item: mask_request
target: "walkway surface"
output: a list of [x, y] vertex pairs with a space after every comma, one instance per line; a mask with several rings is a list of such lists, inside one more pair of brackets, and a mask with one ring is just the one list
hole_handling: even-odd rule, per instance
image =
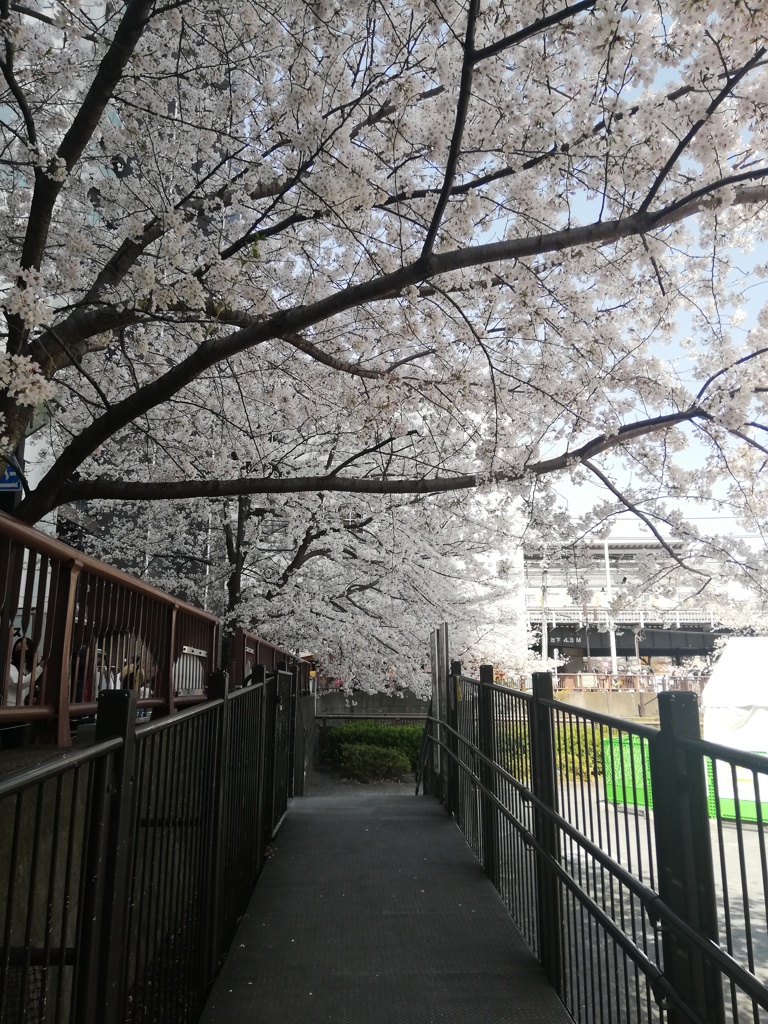
[[351, 784], [324, 786], [293, 800], [219, 978], [213, 989], [199, 1024], [317, 1024], [328, 1021], [343, 1024], [463, 1024], [573, 1024], [460, 833], [437, 800], [414, 796], [412, 786], [363, 786]]

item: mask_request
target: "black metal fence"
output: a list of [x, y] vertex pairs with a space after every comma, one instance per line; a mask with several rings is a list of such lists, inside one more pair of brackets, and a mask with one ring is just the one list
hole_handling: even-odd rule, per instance
[[464, 677], [459, 662], [448, 663], [447, 632], [441, 628], [432, 637], [433, 699], [422, 762], [425, 790], [444, 800], [575, 1021], [663, 1024], [767, 1024], [768, 1013], [768, 758], [710, 744], [700, 738], [697, 698], [689, 692], [659, 694], [660, 728], [650, 728], [554, 701], [551, 676], [535, 673], [531, 693], [495, 685], [492, 666], [481, 666], [479, 680]]
[[0, 780], [0, 898], [6, 903], [0, 926], [0, 1023], [9, 1024], [185, 1024], [196, 1019], [264, 862], [268, 843], [282, 819], [294, 783], [293, 736], [300, 669], [271, 671], [257, 665], [245, 687], [228, 693], [221, 673], [211, 679], [207, 702], [171, 716], [137, 724], [137, 693], [126, 690], [105, 691], [99, 696], [96, 741], [91, 748], [63, 753], [39, 767], [22, 769]]

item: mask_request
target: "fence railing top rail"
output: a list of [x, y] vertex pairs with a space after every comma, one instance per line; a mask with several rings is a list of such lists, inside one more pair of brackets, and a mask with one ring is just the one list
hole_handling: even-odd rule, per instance
[[123, 744], [122, 738], [118, 737], [96, 743], [89, 747], [60, 753], [36, 765], [27, 765], [0, 776], [0, 799], [14, 795], [30, 787], [53, 779], [74, 768], [79, 768], [110, 753], [119, 750]]
[[140, 739], [174, 727], [187, 720], [207, 714], [225, 702], [221, 698], [206, 700], [200, 697], [197, 703], [177, 712], [172, 716], [151, 720], [142, 724], [137, 724], [136, 733], [136, 738]]
[[[701, 738], [697, 739], [685, 737], [680, 737], [677, 741], [681, 747], [709, 757], [714, 760], [722, 760], [758, 773], [768, 775], [768, 754], [743, 750]], [[768, 737], [766, 737], [766, 746], [768, 746]]]
[[634, 721], [580, 707], [562, 701], [545, 699], [540, 701], [543, 706], [551, 708], [557, 712], [565, 713], [583, 720], [593, 722], [624, 732], [629, 732], [652, 741], [658, 738], [660, 730], [656, 727], [640, 724]]

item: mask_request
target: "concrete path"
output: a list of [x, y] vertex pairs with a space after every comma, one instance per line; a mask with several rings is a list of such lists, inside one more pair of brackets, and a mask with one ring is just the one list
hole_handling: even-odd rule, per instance
[[520, 1022], [572, 1023], [454, 823], [435, 799], [414, 796], [412, 786], [314, 785], [309, 796], [293, 800], [222, 971], [207, 1002], [199, 1024], [321, 1024], [516, 1024]]

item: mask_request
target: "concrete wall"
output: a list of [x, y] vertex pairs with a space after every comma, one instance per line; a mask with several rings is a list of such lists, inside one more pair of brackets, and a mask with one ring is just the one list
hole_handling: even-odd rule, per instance
[[348, 695], [341, 692], [333, 691], [317, 694], [316, 717], [321, 718], [325, 716], [341, 716], [345, 718], [366, 718], [381, 717], [405, 719], [415, 716], [426, 718], [430, 701], [418, 699], [411, 691], [402, 691], [402, 696], [392, 696], [386, 693], [369, 694], [361, 692], [354, 692]]
[[564, 703], [590, 711], [605, 714], [624, 719], [651, 718], [658, 718], [658, 702], [656, 693], [644, 691], [622, 691], [588, 690], [578, 691], [562, 690], [555, 693], [556, 699]]
[[403, 696], [391, 696], [385, 693], [369, 694], [358, 692], [348, 695], [333, 691], [318, 696], [315, 717], [317, 744], [315, 752], [315, 765], [328, 763], [327, 734], [329, 729], [344, 722], [359, 719], [372, 719], [384, 721], [391, 724], [405, 724], [423, 727], [428, 713], [429, 701], [420, 699], [408, 691], [402, 691]]

